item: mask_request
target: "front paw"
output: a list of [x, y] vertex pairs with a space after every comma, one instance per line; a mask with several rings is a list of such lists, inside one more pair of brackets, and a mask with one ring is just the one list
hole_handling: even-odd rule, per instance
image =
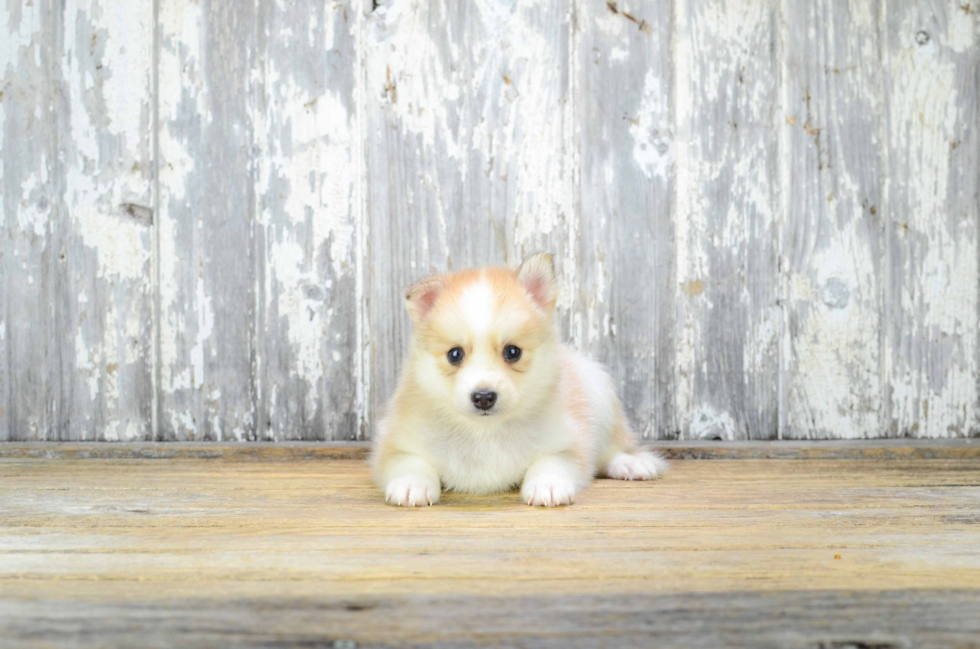
[[386, 485], [385, 496], [386, 503], [396, 506], [413, 507], [433, 505], [439, 501], [441, 489], [439, 483], [431, 481], [423, 476], [415, 475], [405, 475], [393, 479]]
[[573, 504], [576, 489], [574, 482], [565, 476], [545, 474], [528, 480], [522, 485], [521, 494], [524, 501], [531, 506], [554, 507]]

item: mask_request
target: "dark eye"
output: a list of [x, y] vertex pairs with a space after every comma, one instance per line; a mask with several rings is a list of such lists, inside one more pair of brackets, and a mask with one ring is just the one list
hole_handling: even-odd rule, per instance
[[459, 365], [462, 361], [464, 357], [464, 353], [462, 349], [458, 347], [454, 347], [447, 354], [447, 358], [449, 362], [453, 365]]
[[513, 345], [509, 345], [504, 348], [503, 352], [503, 356], [506, 361], [513, 363], [520, 359], [522, 354], [522, 350], [518, 347]]

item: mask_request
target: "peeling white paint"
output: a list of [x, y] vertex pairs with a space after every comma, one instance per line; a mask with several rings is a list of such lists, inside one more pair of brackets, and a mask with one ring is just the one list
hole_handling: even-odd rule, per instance
[[673, 170], [673, 155], [669, 134], [661, 132], [662, 125], [669, 123], [669, 95], [664, 88], [661, 80], [652, 70], [648, 70], [644, 79], [644, 89], [637, 117], [631, 122], [630, 133], [634, 139], [633, 157], [647, 178], [657, 177], [667, 181]]
[[689, 435], [692, 439], [729, 441], [740, 438], [737, 431], [734, 419], [729, 412], [719, 412], [707, 405], [702, 405], [690, 416]]
[[[946, 34], [930, 34], [931, 26], [923, 26], [916, 11], [910, 10], [903, 15], [887, 60], [890, 90], [888, 143], [898, 151], [904, 151], [900, 179], [890, 177], [887, 185], [897, 244], [892, 272], [901, 278], [902, 291], [892, 309], [904, 324], [899, 333], [892, 333], [886, 348], [886, 363], [892, 396], [891, 419], [896, 430], [924, 437], [964, 436], [979, 418], [976, 391], [977, 328], [980, 270], [975, 203], [970, 206], [970, 198], [950, 195], [952, 148], [959, 138], [971, 135], [959, 110], [969, 111], [969, 103], [961, 99], [963, 68], [969, 76], [976, 67], [977, 19], [951, 4]], [[973, 67], [961, 52], [969, 48]], [[972, 215], [971, 219], [958, 218], [961, 212]]]
[[[231, 30], [197, 3], [161, 0], [157, 17], [149, 0], [113, 7], [90, 0], [67, 0], [62, 8], [64, 49], [50, 56], [43, 5], [0, 5], [1, 154], [11, 125], [29, 119], [54, 133], [23, 171], [0, 155], [0, 178], [16, 177], [18, 192], [0, 216], [0, 224], [16, 238], [1, 254], [19, 285], [50, 300], [51, 282], [36, 259], [56, 240], [66, 253], [71, 360], [76, 435], [131, 441], [148, 435], [137, 386], [147, 369], [148, 303], [158, 294], [160, 426], [178, 436], [241, 439], [288, 434], [274, 426], [292, 416], [342, 418], [352, 409], [359, 424], [368, 423], [397, 365], [388, 346], [402, 328], [386, 285], [416, 274], [493, 259], [514, 263], [529, 250], [550, 247], [563, 277], [558, 316], [574, 343], [615, 357], [625, 389], [659, 391], [652, 373], [663, 330], [672, 329], [670, 398], [682, 436], [736, 438], [747, 433], [746, 419], [768, 402], [749, 389], [780, 381], [781, 428], [792, 434], [863, 437], [889, 432], [937, 437], [969, 434], [980, 421], [977, 380], [980, 267], [976, 206], [962, 182], [963, 148], [977, 145], [967, 127], [975, 121], [977, 17], [952, 0], [939, 7], [855, 3], [845, 14], [783, 2], [675, 2], [668, 22], [677, 32], [646, 34], [622, 12], [644, 19], [647, 5], [513, 3], [479, 0], [461, 10], [447, 2], [404, 1], [370, 11], [342, 2], [311, 12], [288, 2], [242, 6], [242, 20], [258, 11], [263, 31]], [[228, 170], [254, 179], [255, 223], [245, 224], [256, 243], [254, 303], [230, 303], [212, 255], [218, 225], [205, 220], [212, 189], [202, 179], [246, 145], [249, 168]], [[651, 187], [673, 187], [674, 241], [660, 267], [677, 277], [620, 276], [629, 237], [595, 237], [596, 230], [629, 229], [623, 205], [639, 193], [652, 220]], [[226, 404], [244, 398], [226, 385], [223, 328], [248, 316], [256, 412], [230, 412]], [[223, 79], [206, 78], [224, 48], [210, 49], [219, 38], [256, 38], [265, 50], [241, 63], [244, 97], [222, 97]], [[150, 226], [119, 207], [154, 205], [150, 115], [153, 29], [159, 29], [159, 212]], [[589, 108], [583, 84], [596, 63], [626, 92], [624, 115]], [[637, 279], [669, 295], [667, 311], [639, 325], [628, 318]], [[587, 128], [616, 128], [615, 151], [597, 151], [585, 145]], [[858, 145], [848, 131], [856, 116], [883, 125]], [[791, 11], [799, 11], [812, 46], [787, 37]], [[22, 327], [4, 319], [0, 333], [5, 349], [22, 343]], [[800, 230], [800, 200], [826, 200]], [[286, 64], [280, 53], [295, 46], [319, 51]], [[748, 274], [769, 261], [781, 269], [778, 278]], [[56, 99], [67, 108], [54, 125], [46, 102]], [[33, 436], [49, 435], [40, 419], [24, 424]], [[248, 116], [222, 125], [223, 108]], [[391, 238], [370, 228], [392, 218]], [[883, 191], [876, 215], [865, 200]], [[234, 140], [214, 154], [215, 136]], [[29, 94], [21, 111], [12, 87]], [[494, 241], [474, 243], [477, 233], [491, 232]], [[783, 57], [777, 75], [768, 57]], [[412, 257], [379, 266], [390, 255]], [[389, 189], [391, 205], [376, 202]]]
[[205, 365], [205, 350], [214, 328], [214, 317], [211, 302], [205, 290], [205, 285], [203, 277], [199, 276], [196, 283], [195, 303], [197, 322], [195, 338], [190, 353], [191, 387], [195, 389], [200, 389], [204, 387], [206, 374]]

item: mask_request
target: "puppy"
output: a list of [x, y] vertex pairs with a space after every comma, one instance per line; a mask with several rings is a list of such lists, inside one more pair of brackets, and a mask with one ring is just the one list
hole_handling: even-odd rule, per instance
[[386, 415], [377, 432], [372, 455], [372, 474], [389, 504], [411, 507], [438, 503], [442, 489], [479, 494], [509, 490], [520, 484], [521, 497], [528, 505], [552, 507], [571, 504], [596, 475], [625, 480], [648, 480], [658, 477], [667, 467], [661, 458], [638, 449], [609, 376], [601, 367], [559, 341], [553, 314], [558, 295], [552, 255], [538, 252], [527, 257], [516, 271], [497, 267], [467, 270], [422, 280], [407, 289], [406, 306], [415, 326], [407, 360]]

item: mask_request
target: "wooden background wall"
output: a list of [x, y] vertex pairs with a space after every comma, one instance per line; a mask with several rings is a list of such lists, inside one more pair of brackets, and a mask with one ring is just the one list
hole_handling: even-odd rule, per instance
[[646, 437], [794, 438], [980, 436], [980, 198], [980, 0], [536, 0], [351, 0], [0, 0], [0, 440], [215, 440], [364, 439], [392, 388], [410, 326], [401, 306], [401, 288], [429, 273], [486, 263], [517, 264], [524, 252], [554, 250], [564, 281], [559, 318], [568, 337], [607, 363], [621, 387], [632, 420]]

